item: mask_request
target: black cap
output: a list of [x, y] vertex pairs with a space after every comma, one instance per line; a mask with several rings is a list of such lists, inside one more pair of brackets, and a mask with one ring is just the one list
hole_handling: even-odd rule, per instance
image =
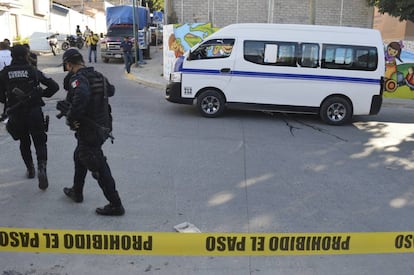
[[66, 62], [80, 61], [83, 62], [83, 57], [79, 51], [75, 48], [68, 48], [64, 53], [62, 57], [62, 61], [63, 61], [61, 65], [62, 66], [64, 71], [67, 71], [65, 65]]
[[66, 50], [63, 55], [62, 58], [63, 63], [70, 61], [74, 59], [79, 59], [83, 60], [83, 58], [80, 52], [75, 48], [70, 48]]
[[23, 58], [27, 57], [28, 53], [28, 48], [22, 45], [16, 45], [11, 48], [11, 54], [12, 58]]

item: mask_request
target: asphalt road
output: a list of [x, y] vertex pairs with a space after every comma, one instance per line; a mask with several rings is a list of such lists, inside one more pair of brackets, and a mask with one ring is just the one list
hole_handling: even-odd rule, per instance
[[[229, 111], [221, 118], [211, 119], [200, 117], [194, 107], [172, 104], [164, 100], [164, 91], [139, 85], [124, 76], [122, 63], [97, 63], [96, 68], [105, 74], [118, 90], [111, 100], [113, 111], [115, 144], [107, 143], [104, 148], [126, 210], [124, 217], [101, 217], [94, 213], [95, 208], [107, 203], [95, 180], [88, 174], [83, 204], [74, 204], [63, 195], [62, 188], [72, 185], [74, 137], [63, 121], [56, 119], [55, 103], [66, 95], [61, 91], [48, 101], [44, 110], [51, 118], [48, 140], [49, 156], [48, 168], [49, 188], [44, 192], [37, 188], [37, 179], [27, 179], [17, 144], [5, 132], [4, 125], [0, 125], [0, 227], [125, 231], [172, 232], [175, 225], [186, 221], [192, 223], [203, 232], [361, 232], [412, 231], [414, 227], [413, 211], [414, 205], [413, 165], [414, 133], [414, 107], [388, 103], [377, 116], [355, 117], [353, 124], [339, 127], [325, 125], [316, 116]], [[42, 253], [0, 253], [0, 271], [6, 274], [245, 274], [411, 274], [414, 268], [411, 254], [331, 255], [321, 256], [245, 257], [204, 257], [52, 254]], [[39, 58], [40, 68], [62, 84], [64, 74], [58, 65], [61, 57], [43, 56]]]

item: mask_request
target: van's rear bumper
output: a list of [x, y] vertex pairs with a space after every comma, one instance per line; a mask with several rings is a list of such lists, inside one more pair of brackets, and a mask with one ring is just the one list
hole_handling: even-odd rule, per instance
[[183, 98], [181, 95], [181, 82], [169, 82], [171, 83], [167, 84], [165, 98], [168, 101], [175, 103], [181, 104], [185, 104], [192, 105], [193, 103], [193, 98]]
[[374, 95], [372, 99], [370, 111], [369, 115], [374, 115], [378, 114], [380, 110], [382, 105], [383, 99], [382, 95]]

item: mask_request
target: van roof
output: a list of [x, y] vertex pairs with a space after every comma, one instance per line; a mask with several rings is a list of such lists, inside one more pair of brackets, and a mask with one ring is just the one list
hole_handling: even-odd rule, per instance
[[[278, 24], [256, 23], [241, 23], [237, 24], [232, 24], [222, 28], [209, 37], [220, 37], [227, 36], [228, 38], [233, 37], [240, 37], [252, 39], [267, 39], [271, 38], [290, 39], [294, 40], [296, 39], [312, 41], [322, 41], [326, 42], [330, 41], [335, 42], [344, 42], [353, 40], [357, 43], [371, 44], [376, 44], [382, 40], [380, 32], [377, 30], [365, 28], [349, 27], [336, 26], [314, 25], [292, 24]], [[319, 35], [316, 33], [323, 33], [323, 35]], [[298, 36], [298, 32], [300, 32], [299, 38]]]
[[365, 28], [352, 27], [340, 26], [316, 25], [296, 24], [283, 24], [261, 23], [239, 23], [237, 24], [231, 24], [226, 26], [221, 29], [224, 30], [247, 29], [259, 29], [257, 28], [266, 29], [286, 29], [293, 30], [291, 29], [304, 30], [330, 31], [335, 31], [339, 30], [356, 32], [369, 32], [373, 29]]

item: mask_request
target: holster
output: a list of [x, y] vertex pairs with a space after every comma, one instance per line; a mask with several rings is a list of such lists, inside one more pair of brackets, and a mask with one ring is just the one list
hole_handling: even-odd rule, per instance
[[44, 118], [44, 123], [43, 121], [45, 132], [48, 132], [49, 128], [49, 115], [46, 115]]
[[6, 127], [7, 130], [14, 140], [19, 140], [22, 136], [24, 132], [24, 126], [22, 120], [17, 116], [9, 116], [9, 118], [7, 122]]

